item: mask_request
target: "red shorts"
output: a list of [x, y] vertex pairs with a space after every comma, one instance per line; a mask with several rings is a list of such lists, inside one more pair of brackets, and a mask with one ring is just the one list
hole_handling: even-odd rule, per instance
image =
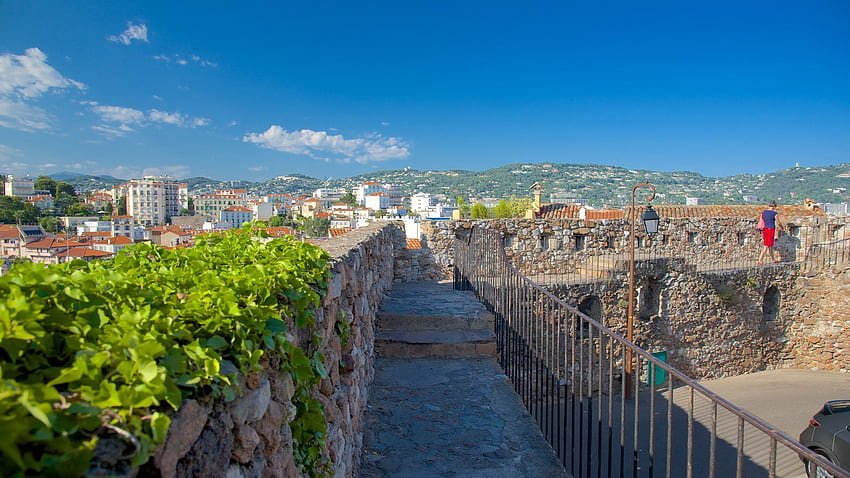
[[770, 229], [766, 228], [762, 230], [763, 236], [764, 245], [768, 247], [774, 247], [775, 229]]

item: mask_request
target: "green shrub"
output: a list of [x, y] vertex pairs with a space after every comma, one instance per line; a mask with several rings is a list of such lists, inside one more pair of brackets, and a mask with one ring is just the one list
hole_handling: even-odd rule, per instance
[[221, 360], [231, 360], [244, 373], [261, 370], [260, 359], [270, 351], [281, 357], [281, 370], [290, 372], [297, 388], [293, 401], [299, 413], [292, 423], [296, 460], [304, 473], [317, 476], [328, 469], [323, 455], [325, 424], [321, 405], [310, 393], [325, 375], [317, 337], [305, 351], [286, 340], [286, 319], [301, 327], [314, 326], [316, 308], [326, 292], [329, 274], [327, 253], [317, 247], [287, 238], [264, 243], [252, 239], [249, 226], [240, 231], [200, 237], [194, 247], [172, 250], [143, 243], [127, 249], [111, 261], [87, 263], [79, 260], [53, 267], [19, 262], [0, 281], [0, 438], [0, 476], [81, 475], [87, 470], [98, 438], [117, 431], [133, 443], [132, 467], [146, 462], [167, 434], [171, 413], [188, 397], [206, 393], [232, 400], [236, 393], [231, 378], [221, 373]]

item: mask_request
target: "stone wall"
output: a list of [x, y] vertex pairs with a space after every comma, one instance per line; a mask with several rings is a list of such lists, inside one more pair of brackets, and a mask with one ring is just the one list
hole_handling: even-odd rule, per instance
[[[791, 345], [785, 331], [793, 322], [794, 285], [798, 269], [792, 266], [709, 273], [700, 273], [680, 261], [661, 261], [653, 268], [639, 268], [636, 272], [636, 304], [634, 324], [635, 343], [649, 352], [666, 351], [671, 365], [692, 378], [700, 379], [724, 377], [786, 366], [791, 362]], [[585, 285], [553, 285], [545, 287], [570, 304], [576, 305], [593, 298], [598, 298], [602, 305], [600, 316], [595, 318], [622, 336], [626, 336], [626, 321], [628, 298], [628, 269], [622, 268], [615, 274], [614, 279], [601, 284]], [[774, 287], [781, 297], [779, 313], [765, 316], [762, 305], [766, 291]], [[650, 298], [643, 294], [654, 289], [656, 298]]]
[[[594, 221], [575, 219], [496, 219], [490, 220], [445, 221], [422, 221], [423, 244], [434, 257], [434, 265], [443, 277], [450, 278], [453, 261], [453, 242], [456, 237], [466, 238], [473, 226], [501, 231], [509, 259], [519, 270], [530, 276], [542, 274], [568, 274], [579, 270], [587, 263], [598, 257], [624, 255], [628, 252], [630, 227], [628, 220], [618, 219]], [[636, 237], [636, 253], [662, 257], [685, 258], [689, 263], [720, 264], [757, 260], [762, 248], [760, 234], [755, 230], [756, 220], [739, 218], [670, 218], [661, 222], [658, 234], [647, 236], [639, 231]], [[777, 240], [776, 250], [783, 261], [799, 261], [804, 257], [813, 241], [832, 239], [829, 229], [817, 225], [822, 219], [815, 217], [784, 217], [788, 227]]]
[[[317, 330], [291, 330], [292, 342], [304, 345], [313, 339], [314, 333], [321, 337], [324, 366], [328, 373], [312, 395], [322, 403], [327, 424], [326, 455], [332, 462], [334, 476], [343, 477], [354, 476], [362, 445], [362, 418], [374, 372], [374, 330], [377, 311], [386, 293], [391, 289], [395, 274], [394, 255], [404, 247], [404, 232], [395, 223], [383, 223], [356, 230], [328, 241], [322, 245], [331, 254], [333, 274], [327, 296], [317, 314]], [[265, 477], [298, 476], [293, 456], [292, 435], [289, 424], [297, 412], [292, 401], [294, 387], [289, 374], [280, 372], [276, 357], [268, 357], [263, 363], [263, 371], [238, 379], [244, 394], [232, 402], [202, 398], [185, 402], [174, 417], [165, 444], [142, 473], [146, 475], [210, 477]]]
[[[819, 264], [801, 268], [801, 264], [783, 264], [776, 267], [754, 267], [761, 248], [760, 236], [754, 229], [756, 221], [737, 218], [688, 218], [663, 220], [660, 233], [648, 241], [639, 233], [637, 253], [635, 341], [649, 351], [667, 350], [669, 363], [694, 378], [716, 378], [781, 367], [798, 367], [842, 371], [850, 371], [850, 340], [844, 332], [850, 323], [850, 273], [845, 266], [822, 269]], [[628, 276], [627, 262], [628, 222], [623, 220], [584, 221], [575, 219], [553, 220], [511, 219], [423, 223], [423, 233], [438, 270], [447, 278], [451, 277], [454, 239], [467, 237], [474, 226], [501, 231], [509, 260], [522, 272], [545, 284], [544, 274], [575, 274], [567, 287], [554, 281], [548, 287], [574, 306], [592, 297], [600, 299], [603, 323], [625, 336]], [[810, 251], [811, 242], [839, 239], [833, 230], [817, 223], [818, 218], [786, 217], [787, 231], [777, 241], [777, 249], [783, 261], [801, 261]], [[588, 279], [585, 268], [602, 264], [605, 273]], [[764, 307], [775, 299], [778, 309], [772, 313]], [[640, 261], [642, 253], [654, 258], [650, 261]]]
[[802, 368], [850, 373], [850, 296], [850, 265], [845, 262], [817, 273], [799, 277], [795, 285], [798, 292], [792, 313], [792, 321], [787, 332], [792, 345], [791, 353], [795, 367]]

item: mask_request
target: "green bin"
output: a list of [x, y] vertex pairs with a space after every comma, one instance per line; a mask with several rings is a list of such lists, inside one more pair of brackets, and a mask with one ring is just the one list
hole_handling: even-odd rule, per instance
[[[667, 379], [667, 373], [665, 369], [649, 362], [650, 366], [647, 372], [647, 386], [651, 386], [654, 378], [654, 385], [663, 385]], [[658, 351], [650, 354], [654, 357], [666, 364], [668, 355], [668, 351]]]

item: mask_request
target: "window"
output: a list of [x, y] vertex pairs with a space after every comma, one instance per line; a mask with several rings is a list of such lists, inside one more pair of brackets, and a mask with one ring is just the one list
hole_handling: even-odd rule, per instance
[[688, 233], [687, 234], [687, 239], [688, 243], [696, 243], [697, 233], [693, 232], [690, 232]]
[[576, 235], [574, 236], [575, 246], [575, 250], [578, 251], [584, 250], [586, 246], [586, 235]]
[[638, 303], [639, 307], [638, 318], [641, 320], [648, 320], [661, 315], [661, 302], [662, 282], [654, 279], [645, 279], [638, 290]]

